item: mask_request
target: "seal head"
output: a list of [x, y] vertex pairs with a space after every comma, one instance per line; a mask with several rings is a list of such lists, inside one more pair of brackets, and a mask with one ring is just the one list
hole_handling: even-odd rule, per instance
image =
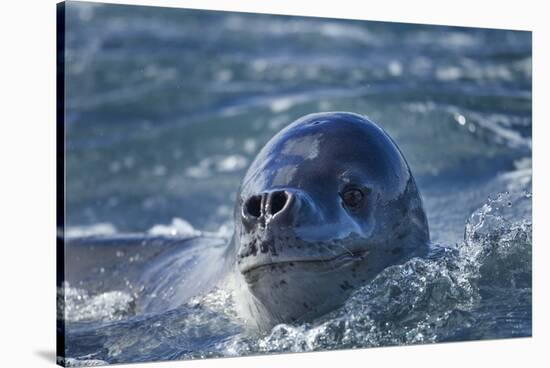
[[341, 305], [353, 290], [371, 279], [386, 267], [426, 253], [429, 240], [429, 230], [420, 195], [406, 160], [393, 140], [378, 126], [361, 115], [341, 112], [309, 114], [294, 122], [274, 136], [261, 150], [247, 172], [240, 189], [235, 211], [234, 260], [245, 291], [245, 308], [253, 321], [260, 329], [267, 329], [276, 324], [308, 321]]

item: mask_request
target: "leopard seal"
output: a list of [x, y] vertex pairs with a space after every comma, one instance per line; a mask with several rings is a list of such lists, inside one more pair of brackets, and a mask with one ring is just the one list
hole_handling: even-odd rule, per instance
[[354, 289], [367, 282], [387, 267], [427, 253], [429, 241], [429, 227], [420, 194], [408, 164], [397, 145], [385, 131], [364, 116], [347, 112], [312, 113], [300, 118], [275, 135], [261, 150], [250, 166], [241, 184], [235, 207], [235, 231], [228, 256], [233, 263], [239, 282], [241, 309], [246, 319], [261, 330], [267, 330], [279, 323], [298, 323], [314, 319], [341, 305]]

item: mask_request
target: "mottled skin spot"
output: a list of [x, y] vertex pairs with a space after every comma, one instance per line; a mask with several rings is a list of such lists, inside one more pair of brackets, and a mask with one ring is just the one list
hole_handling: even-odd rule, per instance
[[[353, 290], [373, 277], [386, 267], [426, 253], [429, 240], [428, 226], [420, 195], [408, 165], [396, 144], [382, 129], [364, 117], [356, 114], [338, 112], [313, 114], [300, 118], [273, 137], [261, 150], [249, 168], [241, 186], [235, 210], [236, 231], [227, 256], [235, 261], [236, 273], [242, 281], [243, 298], [253, 322], [261, 329], [268, 329], [278, 323], [299, 322], [315, 318], [341, 305]], [[347, 206], [341, 194], [352, 187], [355, 194], [353, 207]], [[244, 203], [252, 203], [249, 209]]]

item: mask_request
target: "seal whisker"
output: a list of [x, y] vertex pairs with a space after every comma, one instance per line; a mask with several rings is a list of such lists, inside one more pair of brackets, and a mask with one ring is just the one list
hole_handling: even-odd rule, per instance
[[350, 250], [344, 245], [339, 243], [337, 243], [338, 246], [342, 248], [347, 252], [348, 252], [350, 256], [354, 256], [354, 253]]

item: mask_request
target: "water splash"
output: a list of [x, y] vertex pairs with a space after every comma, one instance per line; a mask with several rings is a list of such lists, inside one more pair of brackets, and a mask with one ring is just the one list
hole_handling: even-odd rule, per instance
[[58, 289], [58, 302], [60, 306], [57, 311], [64, 312], [63, 319], [68, 322], [89, 321], [114, 321], [123, 319], [135, 314], [135, 301], [133, 297], [127, 293], [119, 291], [111, 291], [95, 295], [91, 295], [85, 290], [71, 287], [67, 281], [59, 291]]
[[[425, 259], [415, 258], [402, 265], [390, 267], [377, 276], [371, 283], [356, 291], [340, 309], [313, 323], [296, 326], [282, 324], [274, 327], [270, 334], [259, 338], [255, 336], [239, 336], [219, 346], [227, 355], [234, 356], [253, 353], [295, 352], [439, 342], [511, 336], [529, 336], [531, 332], [530, 317], [531, 297], [531, 246], [530, 193], [513, 194], [504, 193], [489, 199], [485, 205], [473, 213], [466, 223], [464, 242], [455, 247], [434, 246], [433, 254]], [[492, 327], [491, 322], [505, 309], [525, 311], [524, 315], [507, 314], [512, 326], [504, 332], [494, 328], [478, 328], [482, 325]], [[482, 313], [488, 302], [492, 313]]]
[[474, 212], [467, 222], [465, 229], [465, 241], [459, 248], [463, 259], [468, 260], [470, 269], [476, 270], [480, 283], [492, 287], [515, 288], [531, 288], [531, 265], [532, 249], [531, 196], [530, 192], [514, 193], [505, 192], [489, 198], [484, 206]]

